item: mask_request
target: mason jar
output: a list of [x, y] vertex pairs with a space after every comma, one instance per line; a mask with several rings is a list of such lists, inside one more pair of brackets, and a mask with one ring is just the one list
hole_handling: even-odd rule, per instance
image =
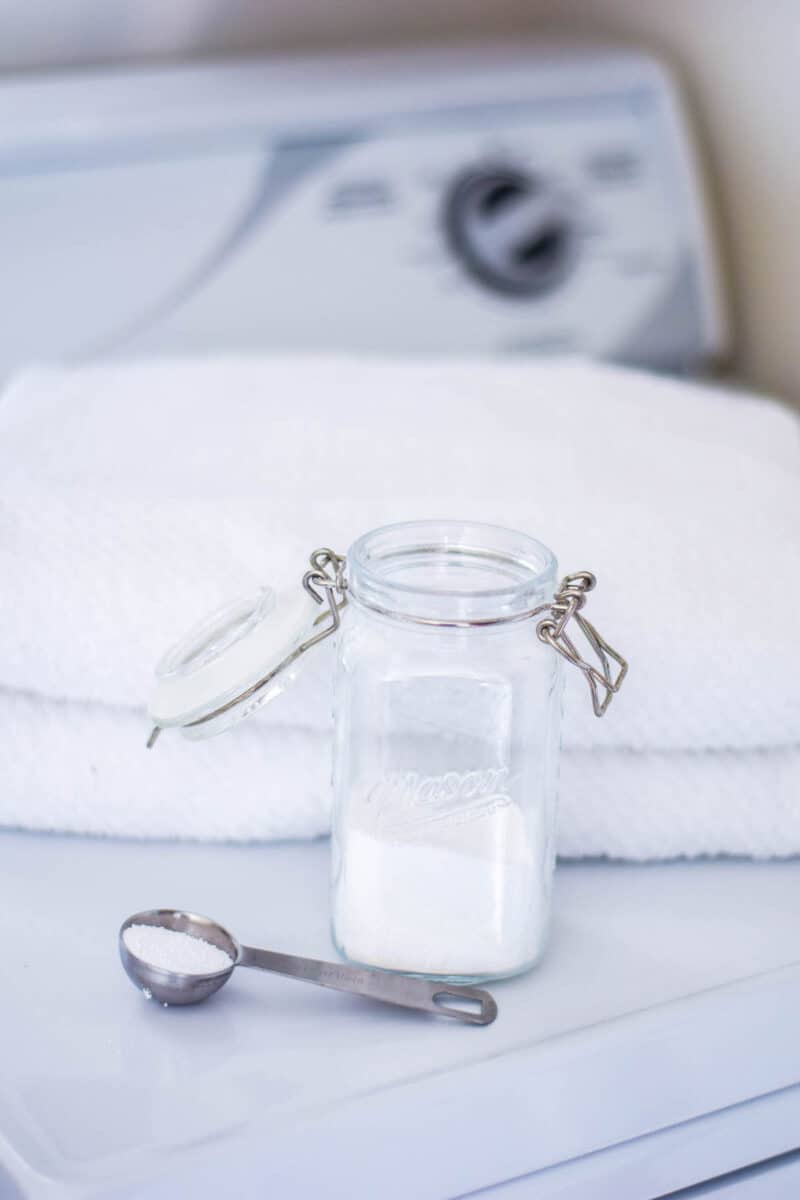
[[475, 522], [421, 521], [373, 530], [356, 541], [345, 556], [325, 548], [313, 552], [301, 588], [261, 589], [252, 597], [239, 599], [199, 626], [162, 660], [151, 714], [155, 723], [150, 746], [164, 727], [177, 726], [190, 739], [211, 736], [237, 723], [293, 685], [303, 656], [332, 634], [338, 637], [334, 706], [332, 841], [332, 936], [341, 956], [356, 964], [456, 982], [475, 982], [516, 974], [536, 964], [546, 944], [554, 862], [562, 665], [566, 661], [583, 672], [596, 716], [603, 716], [628, 667], [582, 613], [595, 576], [583, 571], [556, 582], [556, 558], [548, 548], [524, 533]]
[[343, 957], [358, 963], [463, 982], [507, 976], [531, 967], [542, 954], [548, 929], [553, 866], [562, 675], [560, 656], [542, 645], [527, 614], [553, 597], [557, 562], [549, 549], [526, 535], [483, 524], [431, 520], [398, 525], [365, 534], [347, 553], [348, 601], [339, 637], [335, 703], [332, 924], [334, 941]]

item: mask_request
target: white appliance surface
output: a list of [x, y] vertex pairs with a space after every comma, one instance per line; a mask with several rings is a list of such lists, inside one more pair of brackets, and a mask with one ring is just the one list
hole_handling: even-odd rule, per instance
[[474, 1194], [566, 1200], [651, 1200], [711, 1179], [731, 1197], [796, 1195], [800, 1160], [800, 1043], [795, 1035], [800, 992], [800, 862], [695, 862], [639, 866], [609, 863], [564, 864], [557, 871], [554, 933], [549, 955], [533, 974], [493, 985], [501, 1015], [486, 1029], [422, 1017], [254, 971], [238, 970], [227, 987], [203, 1007], [164, 1010], [135, 992], [117, 960], [117, 930], [127, 914], [152, 906], [183, 906], [215, 916], [245, 941], [320, 956], [331, 955], [327, 923], [327, 842], [240, 847], [96, 840], [6, 832], [0, 836], [0, 943], [4, 952], [0, 997], [0, 1198], [18, 1200], [290, 1196], [437, 1200]]
[[407, 352], [580, 353], [674, 370], [699, 368], [724, 352], [727, 337], [705, 203], [687, 123], [671, 76], [644, 53], [598, 49], [570, 50], [525, 45], [108, 73], [4, 82], [0, 87], [0, 291], [4, 315], [0, 375], [29, 360], [241, 349], [296, 348]]

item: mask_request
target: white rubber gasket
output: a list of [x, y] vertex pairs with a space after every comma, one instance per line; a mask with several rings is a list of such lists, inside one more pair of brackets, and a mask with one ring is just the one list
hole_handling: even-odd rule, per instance
[[310, 635], [321, 609], [308, 594], [295, 586], [282, 592], [263, 587], [249, 597], [242, 597], [228, 604], [201, 622], [164, 655], [156, 669], [158, 680], [148, 713], [155, 724], [162, 727], [183, 726], [200, 719], [245, 691], [276, 667], [302, 642]]

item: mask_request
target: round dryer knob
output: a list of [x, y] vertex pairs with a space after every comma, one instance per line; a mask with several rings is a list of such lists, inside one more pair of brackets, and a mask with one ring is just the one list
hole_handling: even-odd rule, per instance
[[517, 296], [536, 296], [552, 290], [562, 281], [572, 265], [575, 244], [574, 229], [568, 206], [547, 180], [512, 167], [499, 166], [474, 169], [456, 179], [446, 198], [444, 214], [445, 227], [452, 249], [473, 276], [494, 290]]

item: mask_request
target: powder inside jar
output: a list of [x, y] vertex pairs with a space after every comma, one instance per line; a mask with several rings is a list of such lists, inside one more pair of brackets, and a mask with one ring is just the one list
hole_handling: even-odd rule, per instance
[[[541, 825], [532, 829], [518, 806], [499, 798], [497, 809], [488, 808], [471, 822], [432, 821], [394, 825], [388, 832], [375, 821], [368, 827], [352, 824], [339, 832], [340, 869], [334, 896], [334, 928], [337, 945], [348, 959], [384, 969], [471, 979], [510, 975], [530, 965], [541, 955], [546, 935], [549, 909], [545, 867], [545, 835]], [[394, 804], [388, 811], [394, 816], [400, 807]]]
[[225, 951], [205, 940], [190, 934], [157, 926], [135, 924], [128, 927], [123, 934], [123, 940], [127, 949], [138, 958], [152, 967], [182, 974], [195, 975], [210, 974], [229, 969], [233, 963], [232, 957]]

